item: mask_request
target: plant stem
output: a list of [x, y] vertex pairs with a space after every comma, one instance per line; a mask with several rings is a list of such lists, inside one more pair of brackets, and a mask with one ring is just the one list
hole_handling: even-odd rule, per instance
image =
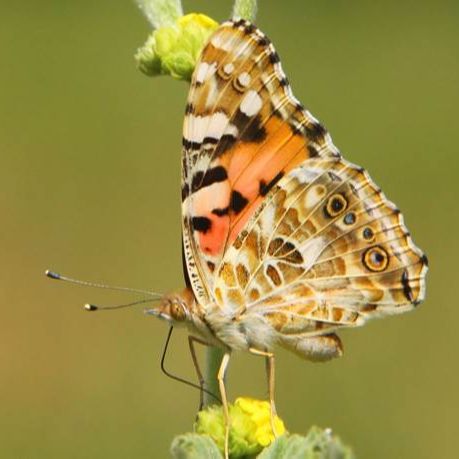
[[[212, 393], [218, 397], [220, 393], [217, 377], [218, 372], [220, 365], [224, 352], [222, 349], [214, 347], [209, 347], [206, 352], [206, 365], [205, 374], [206, 388]], [[218, 403], [215, 399], [208, 394], [204, 393], [204, 406], [212, 405]]]
[[155, 29], [165, 26], [172, 26], [183, 14], [181, 0], [136, 0], [140, 8]]
[[256, 15], [257, 9], [257, 0], [235, 0], [232, 17], [235, 19], [245, 19], [250, 21], [254, 21]]

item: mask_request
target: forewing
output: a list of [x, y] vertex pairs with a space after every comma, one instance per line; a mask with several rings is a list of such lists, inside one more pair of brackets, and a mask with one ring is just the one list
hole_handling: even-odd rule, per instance
[[331, 159], [311, 158], [291, 171], [272, 189], [261, 206], [227, 252], [219, 270], [214, 294], [223, 308], [235, 315], [257, 314], [266, 318], [276, 330], [284, 334], [315, 334], [320, 330], [326, 332], [339, 327], [359, 325], [372, 316], [398, 313], [411, 309], [424, 298], [427, 259], [414, 244], [398, 209], [388, 200], [364, 170], [340, 158]]
[[238, 235], [276, 184], [291, 171], [310, 158], [340, 157], [325, 129], [293, 96], [276, 52], [267, 37], [248, 21], [225, 22], [212, 36], [202, 53], [193, 76], [186, 111], [183, 134], [182, 175], [182, 201], [184, 254], [190, 280], [196, 297], [201, 304], [207, 304], [213, 295], [216, 272], [227, 249], [233, 245]]

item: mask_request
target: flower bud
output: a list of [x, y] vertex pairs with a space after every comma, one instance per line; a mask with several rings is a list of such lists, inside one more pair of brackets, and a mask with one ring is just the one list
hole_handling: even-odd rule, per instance
[[143, 47], [139, 49], [135, 56], [140, 70], [149, 76], [164, 75], [170, 75], [177, 79], [190, 80], [200, 54], [211, 33], [218, 27], [218, 23], [206, 15], [193, 13], [178, 18], [174, 24], [161, 27], [153, 31]]

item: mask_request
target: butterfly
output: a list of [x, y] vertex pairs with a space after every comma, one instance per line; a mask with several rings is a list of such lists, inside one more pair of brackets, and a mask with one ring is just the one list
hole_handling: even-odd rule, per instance
[[228, 453], [229, 418], [224, 376], [232, 351], [247, 351], [267, 358], [272, 419], [275, 415], [274, 394], [274, 348], [279, 345], [307, 360], [324, 361], [343, 355], [343, 346], [336, 332], [341, 328], [361, 326], [369, 319], [413, 310], [424, 298], [427, 258], [414, 244], [398, 208], [388, 200], [364, 169], [345, 160], [333, 143], [328, 132], [293, 95], [276, 50], [263, 32], [246, 20], [224, 22], [210, 38], [197, 63], [190, 87], [183, 128], [182, 171], [182, 226], [186, 289], [166, 296], [152, 314], [175, 324], [185, 324], [192, 339], [225, 349], [218, 377], [226, 424], [226, 457]]

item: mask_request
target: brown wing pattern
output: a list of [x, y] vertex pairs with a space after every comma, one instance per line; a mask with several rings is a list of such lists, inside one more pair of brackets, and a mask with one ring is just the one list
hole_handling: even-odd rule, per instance
[[387, 199], [364, 170], [339, 158], [331, 159], [311, 158], [293, 170], [272, 189], [261, 206], [227, 252], [219, 269], [214, 293], [220, 305], [238, 317], [254, 314], [264, 317], [281, 335], [312, 335], [345, 326], [359, 325], [369, 318], [381, 315], [400, 313], [411, 309], [424, 299], [427, 259], [414, 244], [404, 224], [400, 211]]

